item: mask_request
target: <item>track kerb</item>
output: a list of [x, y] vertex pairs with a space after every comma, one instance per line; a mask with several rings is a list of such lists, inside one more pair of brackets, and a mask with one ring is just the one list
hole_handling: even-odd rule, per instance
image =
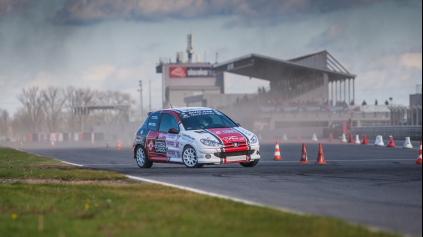
[[309, 163], [306, 149], [306, 145], [304, 143], [302, 147], [302, 152], [301, 159], [299, 163], [304, 164], [309, 164], [310, 162]]
[[276, 142], [275, 150], [274, 161], [279, 161], [283, 160], [281, 158], [279, 144], [280, 143]]
[[322, 146], [323, 145], [319, 144], [319, 150], [317, 160], [316, 165], [326, 165], [327, 163], [325, 161], [323, 151]]

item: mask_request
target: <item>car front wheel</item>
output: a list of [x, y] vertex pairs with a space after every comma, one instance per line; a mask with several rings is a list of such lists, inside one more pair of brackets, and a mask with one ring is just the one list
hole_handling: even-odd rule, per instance
[[137, 163], [140, 168], [151, 168], [153, 164], [154, 163], [148, 160], [148, 156], [144, 148], [140, 146], [139, 145], [136, 149], [136, 159]]
[[186, 167], [191, 168], [200, 168], [201, 166], [198, 162], [198, 158], [196, 152], [196, 151], [192, 146], [188, 146], [184, 149], [183, 154], [183, 161]]
[[245, 162], [241, 163], [240, 162], [241, 166], [249, 168], [248, 167], [250, 167], [250, 168], [256, 166], [259, 162], [259, 160], [258, 159], [250, 162]]

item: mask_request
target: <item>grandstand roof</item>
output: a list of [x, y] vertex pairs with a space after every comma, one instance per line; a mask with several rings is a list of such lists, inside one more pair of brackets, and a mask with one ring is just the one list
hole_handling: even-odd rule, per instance
[[222, 63], [214, 65], [213, 68], [216, 72], [228, 72], [249, 77], [257, 78], [271, 81], [275, 81], [294, 78], [303, 76], [306, 77], [311, 74], [316, 73], [328, 73], [330, 81], [335, 81], [355, 78], [357, 75], [352, 74], [347, 70], [330, 54], [326, 51], [321, 52], [305, 56], [289, 60], [283, 60], [256, 54], [252, 54]]

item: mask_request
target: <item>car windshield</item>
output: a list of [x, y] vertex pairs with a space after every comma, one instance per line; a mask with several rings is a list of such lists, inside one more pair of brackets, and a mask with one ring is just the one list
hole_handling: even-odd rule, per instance
[[194, 110], [190, 111], [185, 111], [179, 114], [179, 116], [186, 130], [198, 130], [202, 129], [223, 128], [228, 128], [237, 127], [237, 125], [226, 116], [217, 111], [211, 110]]

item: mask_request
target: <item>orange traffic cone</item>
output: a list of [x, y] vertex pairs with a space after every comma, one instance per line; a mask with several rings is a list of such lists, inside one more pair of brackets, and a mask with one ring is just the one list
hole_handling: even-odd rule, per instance
[[390, 136], [390, 141], [387, 147], [391, 148], [396, 146], [395, 145], [395, 144], [392, 136]]
[[307, 152], [306, 150], [306, 146], [304, 143], [302, 147], [302, 152], [301, 159], [299, 163], [306, 164], [311, 163], [308, 160]]
[[280, 154], [279, 144], [280, 143], [276, 142], [275, 152], [274, 159], [276, 161], [280, 161], [282, 160]]
[[368, 143], [366, 135], [365, 136], [364, 134], [363, 139], [362, 145], [368, 145]]
[[416, 162], [417, 165], [422, 165], [422, 142], [421, 142], [419, 154], [419, 157], [417, 161]]
[[354, 135], [350, 134], [349, 142], [347, 143], [354, 143], [353, 136]]
[[55, 144], [54, 139], [53, 137], [51, 140], [51, 146], [53, 146], [54, 148]]
[[322, 146], [323, 145], [319, 144], [319, 149], [318, 156], [316, 164], [319, 165], [326, 165], [327, 163], [325, 161], [323, 151]]
[[297, 140], [298, 141], [302, 141], [301, 136], [301, 134], [299, 134]]
[[94, 146], [95, 144], [94, 143], [94, 139], [91, 139], [91, 145]]
[[121, 150], [121, 145], [119, 140], [117, 143], [117, 150]]
[[332, 142], [334, 141], [334, 139], [333, 134], [330, 134], [329, 140], [327, 141]]

